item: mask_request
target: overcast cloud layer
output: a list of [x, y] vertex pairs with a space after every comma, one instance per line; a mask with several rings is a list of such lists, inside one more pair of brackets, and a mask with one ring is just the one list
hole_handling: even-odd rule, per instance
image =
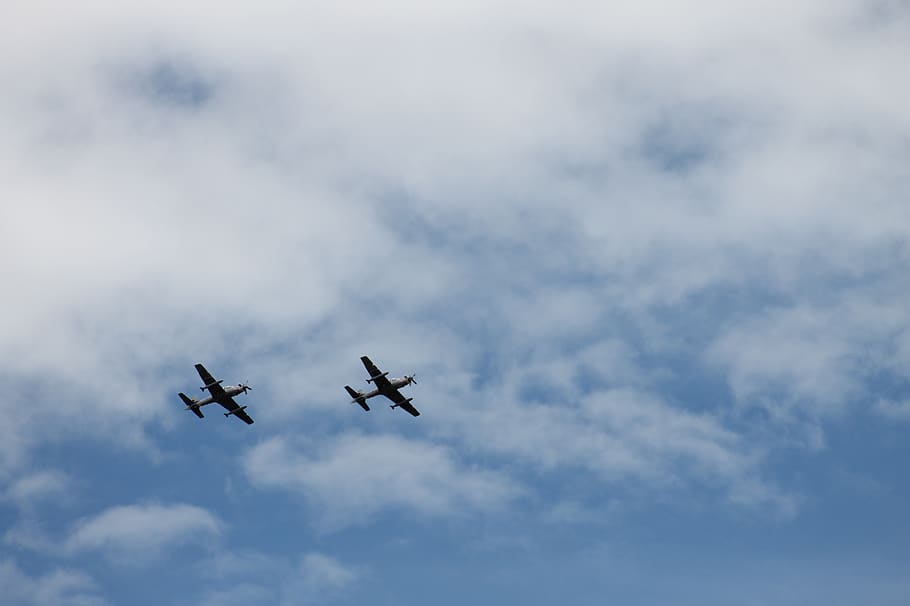
[[[910, 9], [901, 1], [650, 2], [618, 7], [585, 2], [533, 7], [511, 2], [385, 3], [370, 8], [275, 2], [244, 8], [211, 4], [87, 2], [71, 15], [43, 1], [10, 9], [0, 28], [6, 51], [0, 57], [0, 271], [6, 296], [0, 320], [0, 532], [0, 582], [20, 604], [251, 604], [464, 602], [593, 603], [856, 603], [895, 604], [910, 592], [904, 517], [910, 489], [903, 472], [910, 402], [910, 208]], [[185, 413], [175, 393], [197, 387], [196, 361], [227, 383], [250, 382], [251, 428], [208, 409], [204, 421]], [[416, 372], [420, 384], [406, 388], [423, 414], [416, 420], [377, 401], [369, 414], [350, 404], [342, 385], [362, 386], [364, 353], [395, 376]], [[851, 587], [832, 579], [853, 570]], [[805, 589], [781, 596], [779, 585]]]

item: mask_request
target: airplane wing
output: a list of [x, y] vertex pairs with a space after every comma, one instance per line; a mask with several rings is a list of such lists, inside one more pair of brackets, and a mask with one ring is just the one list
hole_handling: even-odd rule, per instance
[[397, 390], [392, 391], [394, 392], [384, 394], [399, 407], [403, 409], [413, 416], [416, 417], [420, 415], [419, 411], [411, 405], [407, 398]]
[[367, 356], [362, 356], [361, 360], [376, 388], [382, 390], [387, 389], [391, 385], [388, 379]]
[[224, 390], [221, 386], [205, 368], [202, 364], [196, 364], [195, 367], [200, 377], [212, 396], [217, 397], [224, 394]]
[[254, 422], [252, 418], [231, 398], [226, 398], [228, 399], [219, 402], [224, 408], [230, 412], [232, 416], [236, 416], [248, 424], [253, 424]]

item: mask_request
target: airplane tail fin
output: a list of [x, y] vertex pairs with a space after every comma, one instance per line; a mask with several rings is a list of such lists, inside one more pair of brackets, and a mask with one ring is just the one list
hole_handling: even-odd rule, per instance
[[350, 396], [352, 397], [352, 402], [355, 402], [361, 406], [365, 411], [369, 411], [370, 409], [366, 403], [365, 399], [361, 393], [356, 391], [352, 388], [346, 384], [345, 388]]
[[178, 394], [188, 409], [192, 411], [196, 416], [200, 418], [204, 418], [201, 409], [197, 406], [193, 406], [197, 401], [193, 399], [181, 392]]

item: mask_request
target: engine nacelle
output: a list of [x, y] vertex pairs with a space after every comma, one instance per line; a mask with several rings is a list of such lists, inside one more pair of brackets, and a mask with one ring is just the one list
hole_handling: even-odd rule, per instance
[[246, 409], [248, 407], [245, 405], [237, 408], [228, 412], [224, 413], [224, 416], [227, 417], [234, 415]]
[[378, 375], [371, 377], [365, 381], [368, 383], [372, 383], [376, 380], [383, 377], [385, 377], [390, 373], [387, 371]]
[[205, 390], [220, 384], [224, 381], [222, 380], [217, 380], [212, 383], [205, 385], [202, 387], [200, 387], [200, 390], [204, 392]]

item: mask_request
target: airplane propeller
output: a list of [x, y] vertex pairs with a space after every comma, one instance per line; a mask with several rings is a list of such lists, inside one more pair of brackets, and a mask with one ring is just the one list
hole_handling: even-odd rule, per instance
[[245, 393], [253, 388], [249, 385], [244, 383], [242, 383], [238, 385], [244, 393]]
[[406, 377], [409, 383], [417, 384], [416, 377], [415, 373], [411, 375]]

